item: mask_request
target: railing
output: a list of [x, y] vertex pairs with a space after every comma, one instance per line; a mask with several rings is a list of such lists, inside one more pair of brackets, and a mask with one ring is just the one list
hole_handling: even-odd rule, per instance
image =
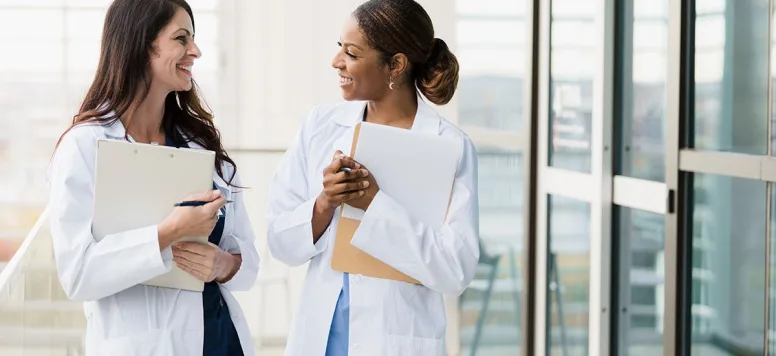
[[[52, 355], [83, 355], [83, 342], [86, 324], [81, 302], [68, 300], [59, 282], [54, 261], [52, 242], [48, 224], [48, 213], [44, 210], [10, 261], [0, 268], [0, 356]], [[265, 230], [259, 217], [263, 216], [263, 203], [266, 198], [266, 182], [284, 149], [234, 149], [230, 151], [238, 162], [244, 184], [254, 187], [245, 192], [251, 215], [257, 217], [254, 222], [254, 229], [257, 233], [257, 244], [262, 252], [262, 273], [253, 291], [238, 293], [238, 299], [242, 304], [252, 330], [255, 345], [262, 355], [281, 355], [284, 347], [291, 314], [291, 301], [288, 268], [271, 263], [265, 244], [266, 238], [258, 232]]]
[[83, 354], [82, 350], [85, 321], [81, 302], [69, 301], [58, 282], [48, 224], [47, 213], [45, 210], [35, 224], [11, 260], [0, 273], [0, 355], [25, 355], [34, 353], [52, 355], [78, 355]]

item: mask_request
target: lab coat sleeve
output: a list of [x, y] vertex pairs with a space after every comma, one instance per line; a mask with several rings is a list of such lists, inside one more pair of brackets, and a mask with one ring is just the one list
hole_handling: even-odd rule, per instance
[[[246, 209], [245, 204], [244, 191], [238, 191], [233, 194], [234, 216], [234, 227], [232, 233], [225, 236], [221, 239], [220, 247], [229, 253], [241, 255], [242, 261], [240, 268], [230, 280], [221, 285], [231, 291], [246, 291], [252, 288], [255, 284], [258, 275], [260, 259], [255, 244], [255, 234]], [[239, 175], [236, 174], [232, 183], [237, 186], [242, 186], [240, 182]]]
[[313, 110], [303, 124], [299, 132], [282, 159], [271, 181], [269, 189], [268, 222], [268, 228], [267, 232], [269, 249], [273, 257], [290, 266], [299, 266], [324, 251], [328, 237], [326, 233], [313, 245], [312, 222], [313, 211], [317, 194], [311, 196], [308, 188], [307, 146], [309, 142], [308, 127], [315, 116], [315, 110]]
[[365, 213], [352, 239], [351, 244], [401, 272], [415, 279], [427, 287], [440, 293], [458, 295], [462, 293], [471, 281], [479, 258], [478, 228], [477, 163], [477, 156], [473, 145], [468, 138], [464, 138], [463, 151], [453, 185], [451, 201], [446, 221], [440, 228], [436, 229], [415, 220], [406, 209], [384, 192], [378, 192]]
[[97, 137], [90, 127], [77, 127], [64, 136], [56, 151], [50, 167], [49, 223], [58, 275], [64, 291], [69, 298], [75, 300], [95, 300], [109, 296], [167, 272], [172, 268], [172, 256], [169, 247], [160, 254], [157, 225], [109, 235], [97, 243], [92, 234], [95, 158]]

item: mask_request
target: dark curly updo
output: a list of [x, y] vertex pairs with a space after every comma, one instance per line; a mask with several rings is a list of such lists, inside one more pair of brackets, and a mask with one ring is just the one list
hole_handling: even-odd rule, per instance
[[457, 59], [442, 39], [435, 38], [433, 25], [429, 16], [420, 4], [411, 0], [370, 0], [358, 7], [353, 14], [364, 36], [371, 47], [382, 53], [386, 62], [395, 54], [401, 53], [407, 56], [412, 68], [411, 77], [419, 91], [434, 104], [443, 105], [451, 100], [456, 90], [459, 76], [459, 67]]

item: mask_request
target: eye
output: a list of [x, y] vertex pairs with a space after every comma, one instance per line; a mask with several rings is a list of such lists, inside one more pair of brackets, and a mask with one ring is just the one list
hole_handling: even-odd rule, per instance
[[181, 42], [181, 43], [185, 44], [187, 43], [187, 39], [185, 35], [182, 35], [178, 37], [175, 39]]
[[[352, 58], [352, 59], [356, 59], [357, 57], [357, 56], [347, 51], [345, 51], [345, 54]], [[342, 43], [338, 41], [337, 44], [341, 49], [343, 47]]]

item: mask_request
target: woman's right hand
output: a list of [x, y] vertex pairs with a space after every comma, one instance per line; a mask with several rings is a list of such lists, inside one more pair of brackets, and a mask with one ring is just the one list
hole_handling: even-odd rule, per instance
[[208, 203], [203, 205], [194, 207], [177, 207], [158, 225], [160, 248], [163, 249], [185, 237], [196, 237], [209, 236], [218, 221], [218, 210], [226, 204], [226, 200], [221, 194], [219, 190], [215, 190], [189, 196], [183, 199], [187, 201], [203, 201]]
[[[316, 201], [316, 207], [323, 211], [332, 212], [341, 204], [350, 200], [360, 197], [364, 194], [364, 189], [368, 187], [369, 183], [365, 178], [369, 174], [367, 170], [351, 158], [344, 155], [341, 151], [337, 151], [330, 165], [325, 168], [323, 172], [323, 188]], [[349, 172], [339, 172], [340, 167], [345, 167], [352, 170]]]

